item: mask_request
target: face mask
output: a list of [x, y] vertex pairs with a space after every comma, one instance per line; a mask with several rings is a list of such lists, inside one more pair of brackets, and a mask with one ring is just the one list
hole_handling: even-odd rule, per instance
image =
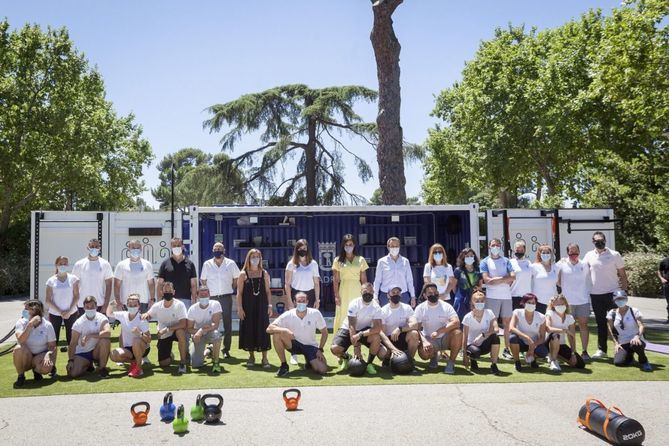
[[569, 254], [568, 256], [570, 260], [574, 261], [578, 259], [579, 259], [579, 254]]
[[372, 293], [363, 293], [362, 296], [363, 301], [366, 303], [370, 303], [373, 299], [373, 297], [374, 297]]
[[389, 295], [389, 297], [390, 301], [394, 304], [398, 304], [400, 302], [401, 296], [398, 294], [394, 294], [396, 295]]
[[131, 258], [138, 259], [141, 255], [141, 249], [136, 249], [136, 248], [130, 250], [130, 254]]
[[473, 265], [475, 261], [475, 258], [470, 256], [464, 258], [464, 261], [466, 265]]
[[347, 254], [349, 254], [353, 253], [354, 249], [354, 246], [345, 246], [344, 249]]
[[56, 268], [58, 268], [58, 272], [62, 274], [67, 273], [70, 271], [69, 265], [60, 265]]
[[566, 309], [566, 306], [564, 305], [558, 305], [556, 306], [555, 307], [555, 311], [560, 314], [561, 314], [565, 313]]
[[209, 297], [201, 297], [200, 296], [199, 301], [200, 306], [205, 307], [209, 305]]
[[301, 250], [297, 252], [298, 256], [302, 258], [306, 257], [307, 253], [307, 251], [305, 250]]
[[435, 261], [440, 263], [443, 259], [443, 254], [441, 253], [435, 253], [434, 255], [434, 259]]
[[30, 318], [29, 311], [26, 309], [25, 308], [22, 312], [22, 318], [26, 320], [29, 320]]
[[89, 248], [89, 255], [92, 257], [97, 257], [99, 254], [99, 249], [97, 248]]
[[181, 255], [183, 251], [182, 247], [173, 247], [172, 250], [172, 254], [175, 256], [179, 256]]
[[551, 260], [552, 256], [551, 254], [542, 253], [540, 256], [541, 259], [543, 263], [547, 263]]
[[615, 304], [620, 308], [625, 307], [623, 306], [627, 305], [628, 300], [626, 299], [619, 299], [615, 301]]
[[388, 250], [391, 256], [395, 257], [399, 255], [400, 249], [401, 248], [397, 247], [395, 248], [389, 248], [389, 250]]
[[85, 314], [88, 319], [92, 319], [95, 317], [97, 310], [95, 309], [85, 309]]
[[525, 307], [525, 310], [531, 313], [533, 313], [536, 309], [536, 304], [534, 304], [526, 303], [524, 309]]
[[515, 252], [515, 257], [518, 259], [523, 259], [525, 257], [525, 253], [523, 252]]
[[138, 313], [139, 309], [139, 307], [127, 307], [129, 315], [136, 315]]
[[298, 312], [305, 312], [307, 309], [307, 303], [297, 303], [296, 306]]
[[223, 256], [223, 252], [221, 251], [213, 251], [213, 256], [218, 259], [222, 257]]
[[258, 258], [251, 258], [250, 260], [250, 264], [253, 266], [258, 266], [260, 262], [260, 259]]
[[478, 302], [474, 303], [475, 310], [483, 310], [485, 307], [485, 303], [483, 302]]
[[594, 241], [594, 246], [598, 249], [604, 249], [606, 245], [606, 242], [603, 240], [596, 240], [598, 241]]
[[169, 301], [171, 301], [174, 297], [173, 293], [164, 293], [163, 295], [163, 299]]
[[436, 303], [438, 300], [438, 295], [436, 294], [430, 294], [426, 296], [427, 300], [431, 303]]
[[494, 247], [490, 247], [490, 251], [491, 255], [496, 256], [500, 254], [501, 252], [501, 248], [497, 246], [492, 246]]

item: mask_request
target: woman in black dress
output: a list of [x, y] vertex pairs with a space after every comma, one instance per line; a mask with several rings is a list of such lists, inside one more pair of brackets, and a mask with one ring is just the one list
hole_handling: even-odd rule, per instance
[[239, 336], [239, 348], [249, 352], [249, 358], [246, 365], [250, 367], [255, 365], [255, 351], [262, 352], [262, 368], [270, 368], [266, 353], [271, 349], [270, 335], [266, 331], [269, 324], [269, 318], [272, 313], [270, 282], [269, 274], [262, 268], [262, 253], [256, 249], [251, 249], [247, 254], [243, 268], [238, 279], [237, 288], [237, 311], [240, 319]]

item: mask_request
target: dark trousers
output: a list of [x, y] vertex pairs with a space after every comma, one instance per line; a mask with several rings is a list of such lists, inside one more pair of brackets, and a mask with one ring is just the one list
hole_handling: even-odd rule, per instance
[[597, 335], [598, 349], [604, 352], [607, 352], [607, 342], [608, 336], [606, 316], [609, 310], [613, 309], [615, 307], [612, 301], [613, 293], [607, 293], [605, 294], [591, 294], [591, 302], [597, 326]]
[[663, 285], [663, 293], [665, 298], [667, 302], [667, 318], [669, 321], [669, 283]]
[[49, 314], [49, 321], [53, 326], [55, 333], [57, 343], [59, 342], [61, 325], [65, 325], [66, 338], [68, 346], [71, 340], [71, 330], [74, 323], [78, 317], [76, 313], [72, 315], [67, 319], [64, 319], [60, 316]]
[[622, 349], [617, 352], [614, 357], [614, 365], [619, 366], [630, 365], [633, 361], [633, 354], [636, 353], [640, 364], [644, 364], [648, 362], [648, 360], [645, 354], [645, 348], [646, 344], [642, 341], [641, 345], [633, 345], [629, 343], [621, 345]]
[[[232, 328], [232, 302], [233, 294], [227, 294], [225, 295], [211, 296], [211, 299], [218, 301], [221, 305], [222, 311], [222, 315], [221, 324], [219, 324], [219, 332], [224, 333], [223, 342], [223, 352], [229, 352], [231, 346]], [[222, 324], [223, 332], [221, 332], [221, 326]]]

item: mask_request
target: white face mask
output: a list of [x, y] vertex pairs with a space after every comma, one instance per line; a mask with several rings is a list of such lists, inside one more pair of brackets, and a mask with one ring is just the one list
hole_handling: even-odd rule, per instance
[[260, 262], [260, 260], [261, 259], [253, 257], [255, 258], [250, 258], [250, 264], [255, 267], [256, 266], [258, 266]]
[[88, 249], [90, 257], [97, 257], [99, 254], [99, 249], [97, 248], [90, 248]]
[[539, 255], [543, 263], [549, 263], [552, 258], [552, 255], [549, 253], [543, 253]]
[[393, 248], [389, 248], [388, 250], [391, 256], [395, 257], [399, 255], [400, 249], [399, 247], [391, 247]]
[[181, 255], [183, 251], [182, 247], [173, 247], [172, 250], [172, 254], [175, 256], [179, 256]]
[[556, 312], [560, 314], [564, 314], [566, 310], [566, 305], [557, 305], [554, 307]]
[[133, 248], [130, 250], [130, 254], [131, 258], [136, 259], [138, 259], [141, 255], [141, 249], [137, 248]]
[[344, 249], [347, 254], [352, 254], [354, 250], [354, 246], [345, 246]]
[[526, 303], [524, 309], [525, 307], [525, 310], [531, 313], [533, 313], [536, 309], [536, 304], [534, 304]]
[[475, 261], [475, 258], [470, 256], [466, 257], [464, 259], [466, 265], [473, 265]]
[[491, 255], [496, 256], [500, 254], [501, 252], [501, 247], [496, 246], [492, 246], [491, 248], [490, 246], [490, 251]]
[[433, 257], [436, 263], [441, 263], [443, 259], [443, 254], [439, 253], [435, 253]]
[[129, 315], [136, 315], [138, 313], [139, 309], [139, 307], [128, 307], [127, 306]]
[[58, 272], [62, 274], [67, 273], [71, 270], [70, 269], [69, 265], [58, 265], [57, 270], [58, 268]]
[[485, 307], [485, 303], [483, 302], [478, 302], [474, 303], [475, 310], [483, 310]]

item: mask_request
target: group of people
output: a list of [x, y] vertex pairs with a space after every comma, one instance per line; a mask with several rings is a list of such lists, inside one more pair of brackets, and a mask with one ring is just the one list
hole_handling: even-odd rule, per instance
[[[503, 327], [504, 350], [500, 353], [521, 371], [521, 351], [529, 367], [538, 367], [536, 358], [547, 358], [551, 370], [559, 372], [561, 363], [582, 368], [589, 361], [587, 321], [592, 307], [597, 325], [598, 349], [593, 358], [606, 358], [608, 336], [614, 340], [616, 365], [630, 364], [635, 353], [643, 370], [652, 370], [644, 351], [644, 327], [640, 311], [627, 306], [627, 279], [621, 255], [607, 247], [604, 233], [593, 233], [594, 248], [581, 259], [578, 245], [568, 244], [565, 257], [557, 261], [550, 245], [539, 245], [534, 262], [527, 259], [525, 242], [517, 241], [511, 260], [503, 255], [501, 240], [493, 239], [489, 245], [489, 256], [479, 260], [473, 248], [462, 249], [452, 268], [441, 243], [431, 246], [423, 274], [424, 287], [416, 297], [411, 264], [400, 252], [400, 239], [392, 236], [387, 242], [388, 254], [378, 260], [373, 284], [367, 280], [368, 265], [351, 234], [344, 236], [332, 269], [336, 310], [331, 351], [339, 360], [341, 369], [346, 369], [351, 345], [354, 356], [362, 358], [361, 345], [368, 347], [366, 373], [377, 374], [373, 361], [377, 357], [386, 364], [402, 352], [412, 359], [417, 355], [435, 369], [442, 354], [447, 361], [444, 372], [452, 375], [460, 351], [464, 366], [477, 371], [480, 356], [491, 355], [491, 373], [498, 373], [497, 361], [500, 355], [499, 322]], [[221, 373], [221, 360], [231, 356], [233, 298], [239, 315], [239, 348], [248, 352], [247, 367], [254, 367], [259, 352], [262, 367], [270, 368], [267, 354], [273, 344], [281, 362], [277, 375], [284, 377], [303, 354], [306, 367], [321, 375], [329, 370], [323, 354], [329, 334], [320, 308], [320, 273], [306, 239], [298, 240], [285, 269], [286, 310], [270, 323], [273, 311], [269, 272], [264, 269], [260, 249], [249, 249], [241, 270], [233, 260], [226, 257], [223, 242], [212, 246], [212, 257], [203, 264], [199, 278], [194, 263], [185, 255], [182, 239], [173, 238], [170, 257], [161, 264], [156, 281], [151, 264], [142, 258], [142, 243], [135, 239], [128, 243], [129, 257], [113, 267], [100, 256], [100, 241], [93, 239], [87, 244], [88, 255], [70, 267], [69, 258], [61, 256], [55, 260], [56, 273], [46, 282], [46, 304], [30, 299], [15, 327], [18, 344], [13, 353], [19, 386], [24, 384], [26, 371], [32, 370], [37, 381], [45, 374], [56, 375], [57, 342], [63, 325], [68, 346], [60, 349], [68, 354], [67, 374], [73, 378], [95, 370], [103, 377], [108, 376], [107, 362], [127, 363], [130, 377], [141, 377], [151, 343], [149, 320], [156, 320], [158, 364], [166, 368], [174, 363], [173, 344], [178, 343], [178, 373], [187, 373], [189, 367], [202, 367], [210, 356], [212, 373]], [[111, 323], [121, 324], [118, 348], [111, 348]], [[581, 354], [577, 353], [576, 326], [580, 330]]]

